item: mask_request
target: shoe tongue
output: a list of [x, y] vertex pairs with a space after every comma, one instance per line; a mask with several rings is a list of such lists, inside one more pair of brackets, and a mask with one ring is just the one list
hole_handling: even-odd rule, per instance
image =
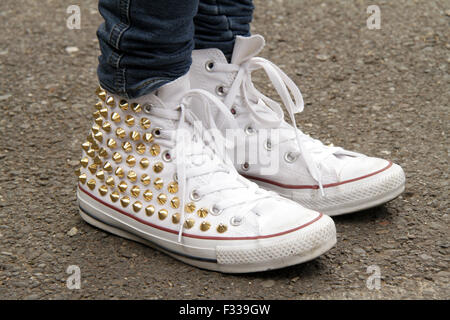
[[255, 56], [262, 50], [265, 44], [264, 38], [260, 35], [253, 35], [248, 37], [237, 36], [235, 42], [231, 63], [239, 65], [242, 63]]
[[155, 94], [159, 98], [164, 102], [164, 104], [170, 108], [176, 108], [180, 103], [182, 98], [190, 88], [189, 76], [185, 75], [177, 79], [164, 85], [157, 90]]

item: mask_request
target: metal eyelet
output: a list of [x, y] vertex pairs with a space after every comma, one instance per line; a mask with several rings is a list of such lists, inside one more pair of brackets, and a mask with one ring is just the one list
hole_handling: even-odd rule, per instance
[[247, 162], [246, 162], [242, 164], [241, 167], [243, 171], [248, 171], [250, 167], [249, 163]]
[[214, 205], [213, 205], [210, 210], [210, 213], [215, 216], [217, 216], [221, 214], [223, 210], [218, 208]]
[[230, 219], [230, 224], [234, 226], [238, 226], [242, 224], [244, 219], [243, 217], [239, 216], [235, 216]]
[[177, 173], [174, 173], [173, 177], [174, 181], [178, 182], [178, 177]]
[[190, 195], [190, 199], [193, 201], [198, 201], [202, 198], [200, 194], [199, 194], [197, 190], [195, 190], [195, 189], [191, 191]]
[[264, 144], [264, 148], [268, 151], [271, 151], [272, 149], [272, 144], [270, 139], [267, 139]]
[[286, 152], [284, 156], [284, 160], [289, 163], [292, 163], [296, 161], [298, 157], [297, 155], [293, 155], [292, 152]]
[[171, 162], [172, 160], [172, 158], [170, 152], [167, 150], [163, 152], [162, 155], [162, 159], [167, 162]]
[[237, 114], [236, 107], [234, 104], [230, 110], [230, 112], [234, 115], [236, 115]]
[[155, 105], [148, 103], [150, 104], [145, 104], [142, 108], [145, 113], [149, 114], [151, 111], [151, 110], [154, 106]]
[[156, 127], [158, 128], [154, 128], [152, 131], [153, 136], [156, 137], [160, 137], [161, 133], [161, 130], [163, 129]]
[[215, 90], [217, 95], [222, 96], [224, 96], [226, 94], [225, 89], [226, 88], [222, 85], [218, 85]]
[[250, 124], [246, 126], [244, 130], [247, 135], [252, 135], [257, 131], [250, 125], [252, 124]]
[[206, 62], [205, 65], [205, 69], [210, 72], [213, 70], [214, 66], [215, 65], [213, 60], [210, 60]]

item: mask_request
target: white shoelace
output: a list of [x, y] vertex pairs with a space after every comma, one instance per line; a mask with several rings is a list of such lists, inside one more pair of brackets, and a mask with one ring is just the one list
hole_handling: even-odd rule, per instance
[[[313, 178], [318, 184], [322, 194], [324, 197], [324, 192], [322, 180], [322, 174], [319, 168], [320, 163], [330, 155], [337, 154], [355, 155], [355, 153], [345, 150], [339, 147], [332, 147], [323, 145], [323, 143], [303, 133], [297, 126], [294, 114], [302, 112], [304, 108], [304, 104], [301, 92], [295, 84], [281, 69], [271, 62], [261, 57], [252, 57], [239, 65], [234, 64], [214, 63], [213, 71], [224, 72], [233, 72], [237, 74], [231, 87], [227, 91], [224, 103], [228, 108], [231, 108], [238, 94], [241, 93], [245, 106], [256, 121], [265, 126], [278, 128], [285, 122], [283, 109], [281, 108], [280, 104], [259, 92], [252, 83], [251, 73], [259, 69], [263, 69], [280, 97], [289, 115], [295, 133], [295, 137], [299, 151], [292, 153], [296, 156], [301, 156], [306, 164], [308, 170]], [[231, 121], [227, 121], [227, 125], [230, 125]], [[238, 120], [233, 119], [235, 123]]]
[[[225, 143], [225, 139], [218, 139], [209, 135], [203, 129], [201, 122], [197, 119], [192, 111], [186, 108], [184, 102], [194, 97], [200, 98], [205, 108], [205, 112], [210, 112], [210, 102], [229, 116], [229, 112], [225, 105], [215, 96], [204, 90], [197, 89], [187, 92], [177, 109], [169, 109], [159, 98], [159, 106], [153, 106], [148, 113], [156, 118], [161, 127], [160, 135], [157, 139], [160, 144], [175, 151], [170, 158], [175, 161], [180, 195], [181, 193], [180, 205], [181, 209], [180, 226], [178, 234], [178, 241], [181, 242], [185, 220], [186, 190], [187, 180], [202, 176], [207, 176], [205, 180], [210, 182], [195, 189], [198, 198], [202, 198], [211, 194], [228, 190], [241, 190], [235, 194], [232, 199], [224, 199], [216, 202], [214, 206], [219, 212], [232, 207], [241, 206], [236, 215], [240, 215], [251, 210], [258, 200], [274, 195], [273, 193], [260, 189], [254, 183], [242, 178], [235, 169], [229, 159], [223, 153], [219, 143]], [[226, 181], [214, 179], [213, 175], [220, 172], [227, 174]], [[177, 128], [174, 127], [174, 123], [178, 123]], [[199, 156], [202, 160], [198, 161]]]

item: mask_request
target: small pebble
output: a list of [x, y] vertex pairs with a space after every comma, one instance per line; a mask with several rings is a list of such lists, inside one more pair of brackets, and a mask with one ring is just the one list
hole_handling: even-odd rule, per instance
[[78, 233], [78, 229], [75, 227], [71, 228], [67, 233], [67, 235], [71, 237], [76, 235]]

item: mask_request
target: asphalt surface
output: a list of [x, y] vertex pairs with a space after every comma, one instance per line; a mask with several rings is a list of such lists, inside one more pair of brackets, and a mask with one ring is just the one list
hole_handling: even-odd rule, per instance
[[[262, 55], [282, 67], [302, 89], [307, 107], [297, 118], [303, 130], [327, 142], [374, 156], [388, 158], [403, 166], [407, 177], [406, 193], [386, 205], [335, 219], [338, 233], [338, 245], [323, 256], [311, 262], [277, 271], [242, 275], [228, 275], [196, 269], [145, 246], [113, 236], [86, 224], [79, 217], [75, 198], [76, 178], [73, 173], [80, 156], [80, 144], [91, 124], [91, 106], [95, 103], [96, 71], [98, 48], [95, 32], [101, 20], [94, 0], [83, 1], [81, 7], [81, 30], [71, 30], [66, 27], [66, 8], [73, 3], [69, 0], [22, 1], [2, 0], [0, 4], [0, 156], [0, 299], [141, 299], [260, 299], [373, 298], [396, 299], [449, 298], [449, 158], [450, 44], [449, 39], [450, 1], [373, 1], [257, 0], [253, 32], [264, 35], [268, 44]], [[368, 30], [366, 7], [375, 3], [381, 8], [381, 30]], [[66, 285], [69, 265], [80, 266], [81, 289], [68, 289]], [[378, 266], [382, 281], [378, 289], [367, 285], [367, 280]], [[258, 74], [257, 85], [266, 89], [266, 80]]]

